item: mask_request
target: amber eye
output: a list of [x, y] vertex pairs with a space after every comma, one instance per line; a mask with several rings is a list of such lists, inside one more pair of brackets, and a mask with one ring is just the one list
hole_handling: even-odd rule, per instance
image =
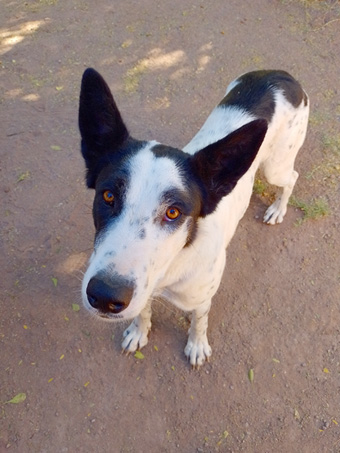
[[165, 220], [170, 221], [172, 221], [177, 219], [180, 217], [181, 213], [176, 207], [169, 207], [166, 212], [165, 219]]
[[103, 192], [103, 198], [106, 203], [111, 204], [114, 202], [114, 198], [115, 198], [113, 193], [109, 190], [107, 190]]

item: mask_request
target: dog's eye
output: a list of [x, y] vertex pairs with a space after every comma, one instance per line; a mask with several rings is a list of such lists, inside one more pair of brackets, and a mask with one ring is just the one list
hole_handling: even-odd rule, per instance
[[114, 194], [109, 190], [107, 190], [103, 192], [103, 199], [106, 203], [111, 204], [113, 204], [114, 200]]
[[178, 208], [170, 206], [166, 211], [165, 218], [166, 221], [173, 221], [177, 219], [181, 216], [181, 213]]

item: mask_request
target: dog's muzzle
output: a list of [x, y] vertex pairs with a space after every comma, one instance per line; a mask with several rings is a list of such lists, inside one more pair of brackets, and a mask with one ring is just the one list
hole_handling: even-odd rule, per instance
[[91, 278], [87, 286], [86, 292], [88, 301], [91, 306], [97, 310], [98, 310], [100, 315], [113, 314], [118, 314], [128, 307], [133, 295], [134, 289], [134, 284], [128, 281], [124, 278], [120, 276], [108, 276], [103, 273], [99, 273]]

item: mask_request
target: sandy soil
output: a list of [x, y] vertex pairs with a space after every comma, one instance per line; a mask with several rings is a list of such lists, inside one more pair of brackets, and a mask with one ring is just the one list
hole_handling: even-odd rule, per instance
[[[340, 243], [339, 202], [340, 151], [340, 1], [238, 0], [206, 2], [201, 0], [155, 2], [151, 0], [100, 1], [12, 0], [1, 3], [0, 123], [1, 289], [0, 354], [0, 452], [206, 452], [340, 452]], [[193, 136], [235, 75], [259, 68], [285, 68], [301, 81], [310, 96], [312, 107], [308, 137], [295, 165], [300, 174], [294, 196], [308, 211], [304, 220], [302, 211], [291, 206], [283, 224], [274, 228], [263, 225], [261, 219], [272, 192], [257, 182], [257, 192], [227, 252], [228, 264], [211, 312], [209, 333], [213, 354], [211, 361], [198, 371], [191, 371], [183, 354], [188, 324], [187, 317], [170, 306], [155, 305], [152, 332], [142, 360], [120, 355], [121, 335], [125, 326], [97, 322], [89, 317], [80, 304], [80, 280], [91, 251], [94, 230], [91, 215], [92, 194], [83, 183], [84, 167], [79, 151], [77, 115], [80, 78], [86, 66], [93, 66], [107, 78], [130, 130], [137, 138], [152, 139], [181, 147]], [[314, 220], [315, 199], [330, 211], [324, 217]]]

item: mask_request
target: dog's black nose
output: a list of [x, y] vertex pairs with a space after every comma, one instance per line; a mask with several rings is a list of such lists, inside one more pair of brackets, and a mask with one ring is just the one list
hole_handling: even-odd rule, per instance
[[86, 292], [89, 303], [94, 308], [105, 314], [110, 313], [117, 314], [126, 309], [130, 302], [133, 294], [133, 285], [120, 277], [105, 277], [98, 274], [89, 281]]

